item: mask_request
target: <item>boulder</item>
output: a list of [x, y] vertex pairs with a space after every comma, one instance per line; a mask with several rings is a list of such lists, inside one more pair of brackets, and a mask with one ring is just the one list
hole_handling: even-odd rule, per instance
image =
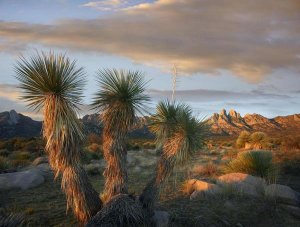
[[203, 181], [195, 179], [191, 179], [186, 181], [185, 181], [182, 188], [183, 193], [191, 196], [192, 197], [191, 199], [196, 197], [196, 195], [199, 195], [204, 192], [209, 192], [214, 193], [215, 192], [220, 188], [214, 184], [213, 184]]
[[222, 188], [220, 186], [213, 184], [206, 183], [209, 184], [207, 188], [204, 187], [200, 190], [195, 190], [190, 196], [190, 200], [192, 200], [204, 195], [204, 196], [207, 195], [214, 195], [222, 193]]
[[42, 156], [44, 157], [39, 157], [35, 159], [32, 163], [32, 165], [36, 166], [41, 164], [44, 163], [48, 163], [48, 157]]
[[296, 217], [296, 218], [300, 218], [300, 208], [295, 206], [287, 205], [282, 205], [282, 207], [292, 215]]
[[12, 173], [0, 174], [0, 190], [23, 189], [21, 190], [24, 190], [36, 187], [43, 183], [44, 183], [45, 179], [41, 173], [42, 172], [35, 168], [34, 169], [30, 169], [25, 171]]
[[289, 187], [284, 185], [276, 184], [270, 184], [272, 185], [268, 185], [265, 189], [265, 195], [270, 198], [276, 198], [276, 199], [278, 202], [287, 204], [299, 206], [300, 205], [299, 194], [295, 191]]
[[167, 227], [169, 223], [169, 213], [165, 211], [154, 211], [154, 216], [152, 217], [152, 221], [155, 225], [157, 227]]
[[219, 177], [218, 177], [217, 181], [217, 185], [221, 186], [222, 187], [231, 187], [235, 190], [237, 190], [237, 192], [252, 196], [258, 196], [259, 194], [263, 194], [266, 183], [264, 179], [257, 177], [252, 176], [248, 174], [240, 173], [229, 173], [231, 174], [226, 174]]
[[47, 163], [44, 163], [40, 164], [35, 168], [40, 171], [41, 175], [45, 177], [46, 176], [50, 174], [51, 172], [52, 174], [52, 170], [49, 164]]

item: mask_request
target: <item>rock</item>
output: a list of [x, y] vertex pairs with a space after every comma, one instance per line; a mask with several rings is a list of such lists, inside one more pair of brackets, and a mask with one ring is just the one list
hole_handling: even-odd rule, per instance
[[182, 190], [184, 194], [190, 195], [190, 199], [194, 199], [195, 198], [202, 193], [215, 193], [221, 188], [217, 186], [218, 185], [207, 183], [207, 182], [195, 179], [192, 179], [185, 181], [183, 185]]
[[42, 156], [44, 157], [39, 157], [35, 159], [32, 163], [32, 165], [36, 166], [43, 163], [48, 163], [48, 157]]
[[20, 189], [25, 190], [27, 189], [36, 187], [43, 183], [44, 183], [45, 179], [41, 173], [42, 172], [35, 168], [34, 169], [30, 169], [22, 172], [16, 172], [12, 173], [0, 174], [0, 190]]
[[238, 173], [229, 173], [231, 174], [227, 174], [220, 176], [217, 180], [217, 184], [222, 187], [233, 187], [233, 189], [237, 190], [237, 192], [252, 196], [258, 196], [259, 194], [263, 194], [265, 186], [266, 186], [265, 180], [261, 178], [252, 176], [248, 174]]
[[39, 170], [44, 177], [51, 173], [52, 171], [52, 170], [49, 164], [47, 163], [41, 163], [43, 164], [39, 164], [36, 168], [38, 170]]
[[190, 200], [196, 199], [196, 198], [205, 195], [203, 196], [208, 195], [213, 195], [220, 194], [222, 192], [222, 188], [220, 186], [213, 184], [209, 184], [208, 188], [206, 189], [199, 190], [195, 190], [190, 196]]
[[287, 204], [299, 206], [300, 204], [298, 193], [289, 187], [284, 185], [274, 184], [270, 184], [272, 185], [268, 185], [265, 189], [265, 195], [270, 198], [276, 198], [279, 202]]
[[128, 165], [132, 165], [133, 164], [135, 160], [134, 157], [128, 155], [127, 157], [127, 161]]
[[297, 218], [300, 218], [300, 208], [295, 206], [287, 205], [282, 205], [283, 208], [289, 212], [289, 213]]
[[156, 224], [154, 225], [157, 227], [167, 227], [169, 223], [169, 213], [165, 211], [154, 211], [154, 216], [152, 218], [152, 222]]

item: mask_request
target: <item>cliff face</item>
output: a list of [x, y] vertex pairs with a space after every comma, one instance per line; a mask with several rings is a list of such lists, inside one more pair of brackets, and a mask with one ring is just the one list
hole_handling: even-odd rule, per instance
[[270, 133], [271, 132], [279, 132], [288, 130], [291, 131], [300, 131], [300, 114], [296, 114], [282, 117], [277, 117], [270, 119], [258, 114], [247, 114], [243, 117], [238, 113], [234, 110], [230, 110], [228, 114], [223, 108], [219, 114], [215, 113], [214, 115], [207, 120], [212, 126], [212, 132], [216, 134], [231, 135], [237, 134], [244, 130], [249, 131], [261, 131]]
[[42, 126], [42, 122], [33, 120], [29, 117], [19, 114], [16, 111], [12, 110], [9, 112], [4, 112], [0, 113], [0, 139], [2, 138], [3, 139], [17, 137], [33, 137], [40, 136], [41, 134]]

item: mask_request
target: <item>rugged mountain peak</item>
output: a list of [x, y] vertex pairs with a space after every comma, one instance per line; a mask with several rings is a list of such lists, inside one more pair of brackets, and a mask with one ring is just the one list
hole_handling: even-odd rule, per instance
[[20, 119], [20, 117], [18, 113], [14, 110], [11, 110], [9, 113], [9, 121], [8, 119], [9, 124], [17, 124]]
[[233, 119], [240, 119], [241, 118], [240, 113], [238, 113], [233, 109], [232, 108], [229, 112], [229, 116]]
[[246, 114], [244, 117], [245, 122], [249, 125], [260, 124], [265, 124], [270, 123], [270, 119], [267, 118], [259, 114]]
[[227, 118], [227, 113], [225, 109], [223, 109], [221, 110], [219, 115], [222, 116], [226, 116]]

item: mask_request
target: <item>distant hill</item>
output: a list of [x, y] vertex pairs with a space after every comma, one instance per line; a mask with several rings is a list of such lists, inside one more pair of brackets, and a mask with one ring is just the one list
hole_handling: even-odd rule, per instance
[[300, 114], [296, 114], [287, 116], [280, 116], [270, 119], [258, 114], [247, 114], [243, 117], [238, 113], [234, 110], [231, 110], [227, 113], [224, 109], [219, 113], [214, 113], [208, 120], [212, 127], [211, 131], [215, 134], [226, 135], [232, 135], [237, 134], [244, 130], [249, 131], [260, 131], [265, 132], [270, 134], [283, 133], [287, 133], [296, 132], [300, 135]]
[[33, 120], [31, 118], [18, 113], [14, 110], [9, 111], [0, 113], [0, 139], [3, 139], [17, 137], [36, 137], [41, 135], [42, 126], [42, 122]]
[[[211, 125], [211, 133], [217, 135], [236, 135], [244, 130], [252, 132], [253, 131], [262, 131], [271, 134], [276, 134], [280, 133], [285, 134], [289, 134], [293, 133], [300, 134], [300, 114], [296, 114], [287, 116], [280, 116], [270, 119], [258, 114], [247, 114], [243, 117], [234, 110], [231, 110], [227, 113], [224, 109], [219, 113], [215, 113], [207, 120]], [[41, 136], [42, 126], [42, 122], [33, 120], [29, 117], [20, 114], [13, 110], [9, 112], [4, 112], [0, 113], [0, 139], [3, 139], [17, 137], [36, 137]], [[83, 124], [86, 134], [94, 133], [99, 135], [102, 131], [103, 127], [99, 114], [85, 115], [81, 120]], [[153, 138], [153, 134], [151, 134], [146, 126], [146, 118], [140, 118], [138, 123], [130, 133], [129, 136], [132, 138]]]

